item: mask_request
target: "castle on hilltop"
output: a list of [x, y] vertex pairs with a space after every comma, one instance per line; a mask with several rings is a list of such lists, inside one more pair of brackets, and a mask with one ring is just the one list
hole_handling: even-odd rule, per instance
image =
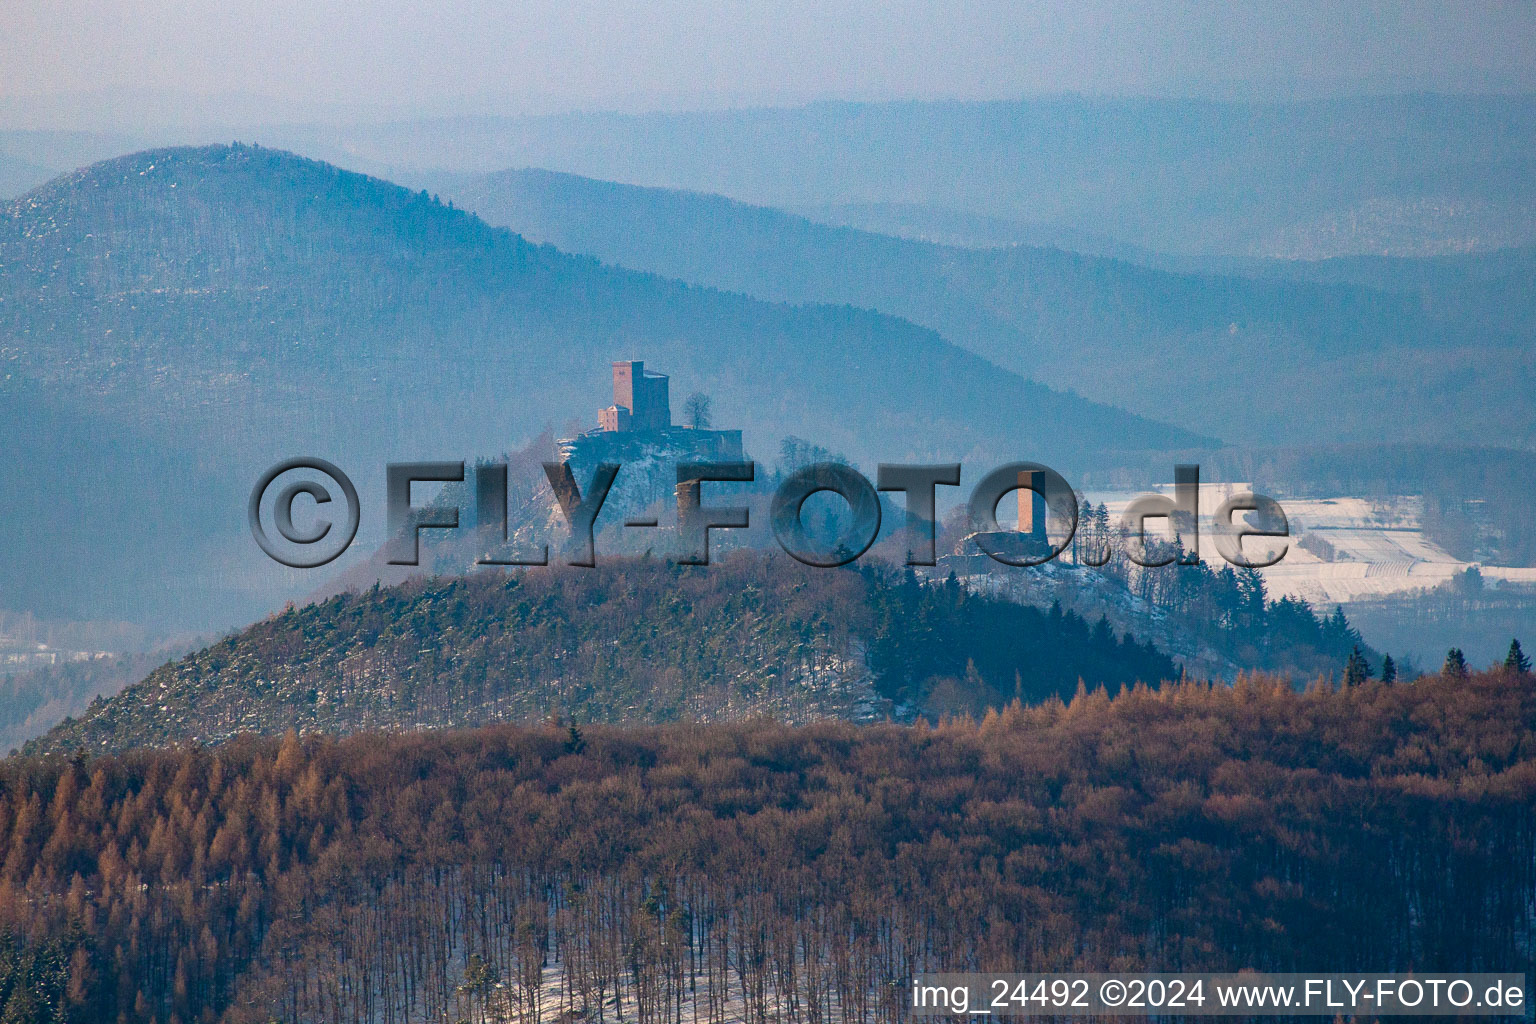
[[672, 424], [668, 375], [646, 369], [643, 360], [626, 360], [612, 363], [613, 403], [598, 412], [599, 427], [574, 438], [557, 440], [557, 448], [566, 460], [579, 453], [587, 459], [628, 460], [642, 457], [642, 452], [683, 461], [740, 461], [743, 457], [742, 430], [713, 430]]

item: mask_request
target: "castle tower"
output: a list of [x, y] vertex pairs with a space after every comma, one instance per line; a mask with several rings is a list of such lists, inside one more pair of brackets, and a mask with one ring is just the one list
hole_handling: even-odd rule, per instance
[[[604, 430], [666, 430], [670, 425], [669, 379], [667, 375], [645, 370], [643, 360], [613, 362], [613, 379], [614, 405], [600, 414], [600, 422]], [[620, 409], [627, 411], [627, 423], [616, 411]]]

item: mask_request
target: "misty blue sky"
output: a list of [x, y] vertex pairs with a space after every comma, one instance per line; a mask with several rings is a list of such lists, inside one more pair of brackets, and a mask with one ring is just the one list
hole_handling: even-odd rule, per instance
[[1285, 97], [1385, 91], [1536, 91], [1536, 3], [1379, 3], [1357, 0], [1238, 4], [1219, 2], [1156, 3], [1079, 0], [1069, 3], [788, 0], [746, 3], [735, 0], [520, 0], [516, 2], [381, 0], [16, 0], [0, 17], [0, 113], [12, 120], [139, 106], [143, 117], [197, 116], [215, 108], [242, 118], [612, 109], [629, 110], [788, 103], [825, 98], [995, 98], [1059, 92], [1202, 96]]

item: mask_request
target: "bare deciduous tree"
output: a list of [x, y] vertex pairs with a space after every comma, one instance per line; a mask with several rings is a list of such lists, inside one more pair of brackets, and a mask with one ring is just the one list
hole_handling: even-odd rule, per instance
[[711, 400], [707, 394], [695, 391], [686, 398], [684, 405], [684, 416], [686, 424], [694, 429], [705, 429], [710, 426]]

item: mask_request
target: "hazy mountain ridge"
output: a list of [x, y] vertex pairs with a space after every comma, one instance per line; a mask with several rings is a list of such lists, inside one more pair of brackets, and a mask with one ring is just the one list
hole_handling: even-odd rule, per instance
[[[713, 195], [634, 187], [534, 169], [442, 182], [458, 202], [494, 222], [566, 249], [679, 278], [786, 302], [847, 302], [899, 315], [934, 329], [1002, 366], [1142, 413], [1169, 418], [1223, 438], [1261, 444], [1398, 441], [1407, 426], [1420, 440], [1485, 443], [1491, 419], [1505, 444], [1536, 441], [1529, 389], [1536, 269], [1527, 251], [1426, 261], [1353, 259], [1322, 263], [1258, 262], [1225, 274], [1165, 271], [1109, 258], [1024, 246], [971, 250], [819, 224], [794, 215]], [[1438, 398], [1426, 401], [1425, 377], [1442, 382]]]
[[[623, 303], [621, 330], [639, 335], [644, 315], [675, 304], [686, 307], [655, 332], [686, 326], [699, 329], [698, 314], [707, 310], [710, 328], [741, 328], [757, 317], [781, 344], [790, 328], [815, 327], [866, 345], [884, 330], [901, 356], [949, 359], [954, 369], [998, 375], [986, 364], [899, 320], [839, 309], [794, 310], [715, 293], [540, 247], [389, 184], [268, 150], [215, 148], [142, 153], [67, 176], [13, 204], [0, 224], [0, 276], [11, 366], [31, 378], [100, 383], [103, 368], [135, 370], [147, 364], [174, 375], [225, 371], [225, 366], [198, 367], [237, 352], [249, 380], [292, 389], [312, 382], [262, 381], [263, 374], [320, 368], [337, 338], [299, 334], [291, 324], [275, 323], [288, 337], [258, 345], [250, 337], [218, 335], [232, 326], [176, 304], [209, 295], [249, 305], [225, 312], [287, 316], [305, 308], [356, 303], [370, 332], [394, 331], [425, 302], [445, 304], [444, 291], [466, 300], [500, 299], [525, 317], [540, 317], [539, 301]], [[396, 342], [393, 351], [369, 351], [359, 344], [343, 354], [359, 359], [439, 355], [429, 344]], [[84, 353], [67, 329], [100, 328], [102, 333]], [[1093, 410], [1117, 422], [1097, 438], [1106, 441], [1130, 423], [1121, 413]], [[1152, 445], [1190, 435], [1164, 427]], [[781, 360], [770, 359], [757, 365], [767, 382]], [[381, 323], [377, 302], [403, 306]], [[194, 369], [153, 363], [167, 357], [186, 360]], [[585, 368], [594, 380], [606, 378], [606, 364]], [[606, 397], [597, 390], [571, 412]], [[335, 261], [345, 255], [357, 266], [339, 269]], [[830, 347], [820, 344], [816, 356], [824, 361]], [[464, 347], [466, 340], [431, 338]]]
[[315, 126], [267, 131], [260, 138], [359, 167], [485, 173], [512, 166], [536, 166], [622, 182], [705, 191], [773, 206], [908, 204], [1041, 224], [1113, 238], [1142, 250], [1193, 255], [1319, 257], [1359, 252], [1459, 252], [1525, 244], [1536, 239], [1536, 201], [1529, 187], [1536, 158], [1536, 97], [1403, 95], [1274, 103], [1068, 96], [1016, 100], [960, 101], [822, 102], [798, 107], [633, 115], [590, 113], [521, 117], [468, 117], [352, 127]]
[[[1033, 457], [1071, 468], [1124, 452], [1205, 443], [1201, 437], [1024, 381], [908, 322], [852, 308], [790, 307], [667, 280], [538, 246], [416, 192], [316, 162], [261, 148], [221, 146], [138, 153], [67, 175], [0, 209], [0, 360], [6, 390], [69, 415], [117, 425], [146, 441], [197, 451], [190, 467], [242, 482], [295, 453], [323, 454], [355, 474], [362, 494], [381, 495], [385, 460], [493, 457], [550, 426], [587, 422], [608, 399], [610, 360], [634, 355], [671, 374], [679, 391], [711, 392], [717, 421], [770, 448], [787, 433], [808, 436], [861, 460], [945, 457], [975, 460]], [[230, 511], [186, 525], [192, 536], [148, 529], [141, 508], [129, 507], [116, 529], [192, 583], [163, 596], [184, 610], [246, 618], [280, 594], [299, 596], [315, 586], [275, 569], [245, 536], [243, 487], [222, 487], [204, 499]], [[6, 581], [7, 598], [27, 607], [29, 588], [53, 591], [80, 572], [78, 561], [46, 549], [20, 578]], [[74, 582], [85, 603], [134, 592], [127, 576]], [[188, 565], [185, 559], [203, 537], [218, 538], [216, 564]], [[359, 541], [379, 540], [376, 508]]]
[[1416, 298], [1425, 314], [1442, 321], [1456, 321], [1471, 329], [1529, 334], [1536, 319], [1536, 246], [1520, 246], [1486, 253], [1428, 257], [1349, 256], [1317, 261], [1268, 261], [1253, 265], [1248, 274], [1358, 286], [1403, 294]]

